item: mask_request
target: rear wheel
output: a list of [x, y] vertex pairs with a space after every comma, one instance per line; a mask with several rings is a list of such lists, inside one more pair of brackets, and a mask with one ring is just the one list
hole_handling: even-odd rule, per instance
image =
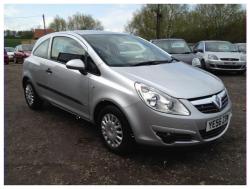
[[132, 136], [132, 131], [128, 122], [124, 114], [116, 107], [112, 105], [109, 105], [104, 108], [100, 113], [98, 117], [98, 124], [100, 131], [101, 136], [105, 145], [112, 151], [116, 153], [121, 154], [127, 153], [132, 150], [132, 144], [134, 140]]
[[25, 99], [27, 103], [30, 108], [35, 110], [36, 109], [41, 109], [42, 105], [43, 105], [43, 101], [42, 100], [37, 94], [32, 84], [30, 83], [32, 82], [27, 81], [24, 86], [24, 91]]

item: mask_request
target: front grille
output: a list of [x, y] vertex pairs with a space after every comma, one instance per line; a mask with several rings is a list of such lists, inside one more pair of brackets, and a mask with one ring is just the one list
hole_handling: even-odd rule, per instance
[[[204, 102], [205, 103], [198, 104], [194, 104], [194, 105], [200, 112], [205, 113], [214, 113], [222, 111], [227, 105], [228, 103], [228, 96], [225, 92], [225, 94], [221, 99], [221, 108], [219, 108], [212, 102], [211, 97], [213, 96], [202, 98], [201, 97], [198, 101]], [[191, 103], [193, 103], [196, 101], [191, 101]]]
[[217, 68], [226, 69], [240, 69], [241, 67], [241, 65], [217, 65]]
[[224, 125], [213, 130], [207, 132], [206, 129], [200, 130], [199, 129], [200, 134], [204, 140], [205, 139], [206, 139], [218, 136], [220, 134], [223, 132], [227, 125], [228, 124], [224, 124]]
[[239, 59], [235, 58], [219, 58], [223, 61], [239, 61]]

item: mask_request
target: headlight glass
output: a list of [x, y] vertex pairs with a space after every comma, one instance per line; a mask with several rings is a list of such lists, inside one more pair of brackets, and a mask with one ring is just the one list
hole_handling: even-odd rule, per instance
[[208, 54], [208, 59], [213, 60], [218, 60], [218, 57], [217, 56], [212, 54]]
[[135, 88], [142, 101], [146, 103], [146, 105], [153, 109], [157, 111], [171, 114], [186, 115], [186, 116], [191, 114], [190, 113], [184, 105], [177, 99], [163, 93], [153, 88], [141, 83], [136, 82], [135, 84]]

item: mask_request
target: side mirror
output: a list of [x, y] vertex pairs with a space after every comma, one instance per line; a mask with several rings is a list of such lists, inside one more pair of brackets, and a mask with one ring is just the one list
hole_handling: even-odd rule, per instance
[[201, 60], [200, 62], [199, 58], [193, 58], [192, 62], [192, 66], [197, 67], [201, 67]]
[[199, 53], [197, 52], [203, 53], [203, 50], [201, 49], [194, 49], [193, 52], [195, 53]]
[[87, 74], [85, 63], [80, 59], [73, 59], [71, 60], [66, 63], [66, 67], [69, 69], [81, 71], [80, 72], [85, 75]]

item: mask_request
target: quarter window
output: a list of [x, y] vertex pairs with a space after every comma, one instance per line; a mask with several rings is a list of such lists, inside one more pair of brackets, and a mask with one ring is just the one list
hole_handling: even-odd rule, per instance
[[44, 41], [36, 48], [36, 49], [33, 54], [36, 56], [43, 58], [46, 58], [47, 60], [48, 56], [49, 41], [49, 39], [48, 39]]

